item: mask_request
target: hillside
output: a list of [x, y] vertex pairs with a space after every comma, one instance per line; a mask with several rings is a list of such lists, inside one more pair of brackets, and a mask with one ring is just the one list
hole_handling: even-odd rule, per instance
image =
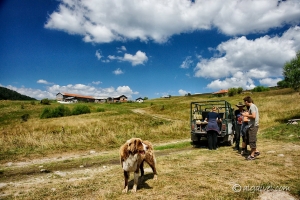
[[[190, 105], [191, 101], [214, 100], [222, 99], [211, 95], [163, 98], [148, 100], [143, 103], [129, 103], [107, 104], [87, 103], [62, 105], [54, 101], [49, 105], [38, 104], [26, 101], [0, 101], [0, 199], [124, 199], [144, 199], [149, 196], [153, 199], [254, 199], [299, 199], [300, 189], [299, 171], [300, 141], [299, 125], [286, 125], [287, 120], [293, 118], [299, 118], [300, 109], [299, 94], [290, 89], [280, 89], [271, 91], [250, 94], [253, 98], [260, 111], [260, 124], [258, 140], [258, 147], [261, 154], [255, 161], [247, 161], [238, 151], [234, 151], [232, 146], [220, 145], [218, 151], [208, 151], [205, 139], [199, 148], [194, 148], [190, 143]], [[131, 137], [138, 137], [153, 142], [157, 162], [158, 180], [152, 180], [153, 175], [150, 167], [145, 163], [145, 177], [140, 182], [137, 193], [121, 194], [124, 180], [119, 158], [118, 148]], [[40, 114], [46, 109], [74, 108], [82, 105], [88, 106], [92, 113], [64, 117], [41, 119]], [[234, 107], [247, 93], [231, 97], [221, 97]], [[131, 189], [133, 185], [132, 174], [129, 184]], [[21, 119], [25, 114], [29, 115], [28, 120]]]
[[0, 87], [0, 100], [35, 100], [37, 99], [24, 95], [23, 95], [17, 92], [4, 87]]

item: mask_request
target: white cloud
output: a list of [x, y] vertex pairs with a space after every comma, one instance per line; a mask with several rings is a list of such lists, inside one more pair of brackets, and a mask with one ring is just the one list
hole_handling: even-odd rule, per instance
[[179, 95], [183, 96], [189, 93], [191, 92], [189, 92], [181, 89], [178, 91]]
[[124, 61], [132, 62], [130, 63], [134, 66], [141, 64], [145, 64], [143, 63], [147, 62], [148, 58], [144, 52], [138, 51], [137, 51], [135, 55], [133, 55], [125, 53], [124, 58], [123, 57]]
[[283, 79], [279, 78], [273, 78], [275, 79], [270, 78], [267, 78], [263, 79], [259, 80], [259, 81], [261, 85], [270, 86], [277, 86], [277, 83]]
[[19, 93], [30, 97], [35, 98], [40, 100], [45, 98], [54, 99], [56, 94], [51, 92], [47, 90], [45, 91], [38, 89], [28, 88], [22, 87], [20, 88], [9, 85], [5, 86], [2, 86], [15, 91]]
[[[222, 43], [217, 46], [216, 50], [221, 57], [213, 57], [209, 59], [200, 59], [197, 65], [194, 69], [194, 76], [207, 78], [218, 79], [211, 82], [207, 87], [217, 89], [225, 89], [229, 87], [236, 87], [253, 88], [255, 80], [270, 80], [266, 78], [274, 77], [278, 78], [282, 76], [282, 70], [285, 63], [295, 57], [296, 53], [300, 46], [300, 27], [296, 26], [289, 29], [281, 36], [272, 36], [274, 37], [267, 36], [261, 37], [254, 40], [249, 40], [244, 36], [235, 38]], [[274, 79], [275, 82], [278, 79]]]
[[242, 87], [244, 89], [253, 89], [255, 86], [254, 82], [252, 79], [248, 78], [241, 78], [241, 79], [234, 77], [230, 77], [232, 78], [226, 78], [223, 80], [218, 79], [213, 81], [207, 85], [207, 89], [208, 88], [215, 90], [223, 89], [234, 88]]
[[97, 85], [101, 84], [103, 82], [99, 81], [93, 81], [92, 84]]
[[118, 54], [119, 53], [121, 53], [128, 50], [126, 48], [125, 46], [120, 46], [122, 47], [117, 47]]
[[42, 79], [41, 79], [37, 81], [37, 83], [49, 85], [54, 83], [52, 83], [47, 81]]
[[112, 72], [116, 75], [119, 75], [125, 73], [119, 68], [115, 70]]
[[137, 92], [133, 92], [129, 86], [120, 86], [115, 90], [120, 94], [140, 94]]
[[96, 50], [95, 56], [96, 56], [99, 61], [103, 56], [102, 55], [102, 54], [101, 50]]
[[180, 68], [187, 69], [193, 64], [193, 59], [192, 61], [191, 56], [187, 56], [186, 58], [182, 63], [180, 67]]
[[45, 24], [45, 28], [60, 30], [72, 34], [82, 35], [84, 42], [101, 43], [138, 39], [142, 41], [152, 40], [159, 43], [167, 41], [172, 35], [199, 30], [207, 30], [216, 27], [221, 32], [228, 35], [237, 35], [260, 32], [267, 32], [269, 29], [281, 27], [287, 24], [293, 25], [299, 23], [300, 19], [300, 5], [298, 0], [282, 1], [279, 5], [277, 0], [257, 1], [248, 1], [232, 0], [224, 3], [224, 0], [204, 1], [190, 1], [174, 0], [170, 1], [152, 0], [141, 1], [139, 0], [133, 0], [130, 4], [124, 0], [96, 0], [88, 1], [62, 0], [57, 10], [50, 14]]
[[133, 55], [126, 53], [125, 52], [124, 57], [117, 56], [111, 55], [108, 56], [109, 59], [112, 60], [126, 61], [131, 63], [133, 67], [134, 66], [138, 65], [143, 64], [148, 61], [148, 59], [147, 55], [143, 52], [142, 53], [139, 49], [139, 51], [137, 51], [135, 55]]
[[113, 87], [103, 88], [99, 88], [82, 84], [74, 84], [76, 85], [68, 84], [70, 85], [63, 86], [55, 85], [48, 88], [48, 91], [55, 94], [59, 92], [63, 92], [79, 94], [90, 96], [99, 97], [114, 97], [122, 95], [126, 95], [129, 98], [131, 98], [133, 94], [138, 94], [138, 92], [133, 92], [130, 88], [129, 86], [120, 86], [116, 89]]
[[19, 92], [21, 94], [38, 99], [42, 99], [46, 98], [50, 99], [54, 99], [56, 98], [56, 94], [60, 92], [63, 93], [65, 92], [70, 93], [79, 94], [88, 96], [99, 97], [116, 97], [121, 95], [125, 95], [130, 99], [134, 95], [138, 94], [140, 93], [136, 91], [132, 91], [132, 89], [128, 86], [118, 86], [116, 90], [114, 87], [102, 88], [81, 84], [70, 84], [63, 86], [57, 85], [57, 84], [47, 87], [45, 90], [29, 88], [22, 87], [20, 88], [9, 85], [8, 86], [4, 86], [0, 84], [0, 86]]

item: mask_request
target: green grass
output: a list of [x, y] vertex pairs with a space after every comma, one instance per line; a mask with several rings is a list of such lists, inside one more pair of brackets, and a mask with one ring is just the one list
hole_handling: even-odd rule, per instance
[[190, 147], [191, 146], [191, 142], [189, 141], [185, 142], [181, 142], [164, 145], [158, 146], [155, 147], [155, 150], [159, 150], [174, 149], [179, 149], [187, 147]]
[[[62, 105], [51, 100], [51, 105], [43, 105], [38, 102], [26, 101], [0, 101], [0, 162], [5, 162], [11, 159], [20, 159], [24, 157], [30, 158], [44, 156], [60, 152], [81, 151], [85, 149], [108, 150], [117, 148], [126, 141], [129, 137], [139, 137], [156, 143], [179, 139], [186, 139], [190, 138], [189, 122], [190, 112], [190, 102], [194, 101], [211, 100], [226, 100], [231, 103], [234, 108], [236, 103], [242, 100], [245, 94], [229, 97], [215, 97], [208, 95], [197, 95], [182, 97], [178, 97], [174, 96], [168, 99], [163, 98], [148, 100], [144, 103], [123, 103], [105, 104], [88, 103], [68, 104], [63, 106], [71, 110], [79, 106], [87, 107], [92, 113], [81, 115], [47, 119], [40, 119], [41, 114], [45, 108], [54, 109]], [[260, 113], [260, 126], [259, 131], [267, 138], [288, 141], [298, 141], [299, 137], [296, 126], [291, 125], [285, 126], [288, 119], [299, 117], [300, 110], [299, 95], [290, 89], [283, 89], [281, 90], [271, 90], [266, 92], [254, 93], [251, 95], [259, 109]], [[146, 114], [138, 114], [133, 112], [134, 109], [143, 109]], [[28, 116], [28, 120], [24, 120], [24, 116]]]
[[263, 138], [270, 139], [278, 141], [291, 142], [299, 142], [300, 140], [300, 124], [287, 124], [283, 123], [285, 124], [280, 124], [266, 129], [261, 133], [261, 137]]

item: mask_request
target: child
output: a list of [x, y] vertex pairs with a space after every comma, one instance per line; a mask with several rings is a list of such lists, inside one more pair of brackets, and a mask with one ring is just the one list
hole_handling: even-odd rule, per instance
[[[246, 134], [248, 127], [248, 121], [249, 121], [248, 117], [246, 117], [242, 116], [242, 122], [241, 131], [242, 141], [243, 139], [242, 144], [242, 148], [241, 155], [245, 154], [247, 151], [247, 147], [248, 141], [247, 143], [248, 139]], [[243, 113], [248, 113], [248, 110], [250, 108], [246, 108], [248, 109], [244, 111]]]

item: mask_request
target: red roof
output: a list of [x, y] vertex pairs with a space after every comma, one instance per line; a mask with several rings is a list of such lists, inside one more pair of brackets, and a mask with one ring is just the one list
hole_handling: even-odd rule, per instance
[[77, 94], [65, 93], [62, 94], [65, 96], [76, 97], [81, 98], [92, 99], [96, 99], [94, 97], [90, 96], [85, 96]]
[[220, 91], [213, 93], [216, 94], [223, 94], [228, 93], [228, 90], [221, 89], [223, 90], [218, 90]]

